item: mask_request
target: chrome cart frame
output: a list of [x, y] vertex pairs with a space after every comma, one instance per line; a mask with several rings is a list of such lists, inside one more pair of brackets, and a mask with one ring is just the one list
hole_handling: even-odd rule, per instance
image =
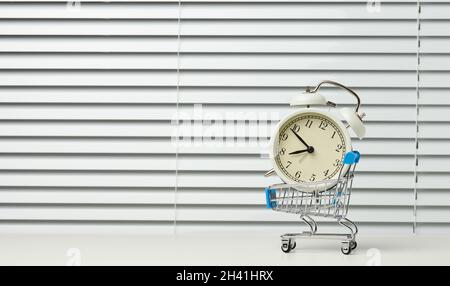
[[[346, 218], [348, 211], [355, 169], [361, 154], [357, 151], [351, 151], [346, 154], [343, 163], [350, 166], [346, 173], [342, 174], [342, 168], [337, 179], [314, 182], [294, 184], [279, 184], [271, 186], [265, 189], [267, 207], [279, 212], [291, 213], [299, 215], [302, 220], [309, 226], [310, 230], [299, 233], [288, 233], [281, 235], [281, 247], [282, 251], [288, 253], [296, 247], [296, 238], [319, 238], [342, 239], [342, 244], [341, 249], [342, 253], [348, 255], [357, 247], [356, 236], [358, 232], [357, 224]], [[351, 233], [317, 233], [317, 222], [311, 217], [320, 217], [335, 218], [339, 224], [348, 229]]]

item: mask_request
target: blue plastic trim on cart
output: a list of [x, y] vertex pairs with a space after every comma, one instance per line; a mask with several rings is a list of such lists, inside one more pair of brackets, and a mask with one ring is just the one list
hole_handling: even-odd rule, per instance
[[273, 201], [270, 200], [274, 197], [276, 197], [276, 190], [274, 189], [267, 188], [265, 189], [266, 199], [266, 208], [271, 208], [276, 207], [276, 201], [271, 202]]
[[358, 163], [360, 159], [360, 152], [355, 150], [353, 152], [357, 154], [357, 156], [355, 160], [355, 163]]
[[359, 162], [360, 157], [360, 153], [357, 151], [351, 151], [347, 153], [346, 154], [344, 158], [344, 164], [351, 165]]

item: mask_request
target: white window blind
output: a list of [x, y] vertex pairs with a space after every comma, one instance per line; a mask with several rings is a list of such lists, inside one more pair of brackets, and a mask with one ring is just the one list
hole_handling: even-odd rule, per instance
[[419, 93], [418, 135], [417, 188], [417, 208], [416, 219], [418, 232], [435, 232], [440, 233], [449, 231], [450, 205], [450, 178], [449, 174], [450, 170], [449, 150], [450, 144], [450, 104], [449, 100], [450, 76], [449, 54], [450, 34], [450, 5], [449, 1], [424, 1], [421, 6], [419, 38], [420, 38], [420, 75], [418, 83]]
[[[278, 214], [264, 208], [263, 188], [275, 179], [262, 176], [271, 167], [259, 144], [268, 140], [259, 133], [229, 132], [219, 124], [224, 118], [232, 122], [235, 130], [250, 130], [261, 127], [255, 115], [286, 114], [291, 111], [288, 102], [292, 96], [323, 79], [336, 80], [354, 88], [362, 97], [368, 133], [363, 142], [354, 138], [354, 147], [364, 154], [355, 181], [350, 217], [361, 225], [362, 230], [410, 232], [446, 229], [450, 210], [448, 184], [449, 107], [448, 92], [450, 1], [382, 1], [381, 5], [356, 1], [83, 1], [69, 6], [63, 1], [0, 1], [0, 230], [82, 230], [174, 232], [206, 230], [291, 229], [298, 226], [298, 217]], [[187, 123], [214, 131], [214, 136], [238, 142], [246, 139], [246, 144], [206, 144], [208, 133], [192, 133], [190, 139], [200, 144], [187, 145], [172, 138], [180, 130], [174, 122], [178, 114], [180, 127]], [[334, 88], [326, 88], [323, 93], [344, 106], [352, 106], [353, 100]], [[278, 120], [272, 118], [269, 125], [274, 126]], [[197, 117], [199, 109], [206, 116]]]

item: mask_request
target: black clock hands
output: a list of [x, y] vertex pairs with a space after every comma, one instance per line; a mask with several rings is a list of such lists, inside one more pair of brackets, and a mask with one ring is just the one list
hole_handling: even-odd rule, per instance
[[309, 145], [293, 130], [295, 129], [291, 129], [291, 130], [296, 137], [308, 148], [309, 148]]
[[[313, 153], [314, 152], [314, 148], [315, 147], [311, 146], [304, 141], [294, 130], [295, 129], [291, 129], [291, 130], [296, 137], [308, 148], [305, 150], [309, 153]], [[294, 151], [297, 152], [299, 151]], [[301, 153], [303, 152], [298, 152]], [[297, 154], [299, 153], [294, 153]], [[301, 149], [300, 151], [302, 151]]]
[[303, 149], [305, 150], [301, 150], [290, 152], [289, 155], [298, 154], [306, 152], [308, 152], [308, 149]]

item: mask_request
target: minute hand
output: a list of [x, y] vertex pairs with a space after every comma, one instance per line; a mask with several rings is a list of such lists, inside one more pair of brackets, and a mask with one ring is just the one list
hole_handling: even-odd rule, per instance
[[291, 130], [298, 139], [308, 148], [311, 147], [295, 132], [292, 128]]

